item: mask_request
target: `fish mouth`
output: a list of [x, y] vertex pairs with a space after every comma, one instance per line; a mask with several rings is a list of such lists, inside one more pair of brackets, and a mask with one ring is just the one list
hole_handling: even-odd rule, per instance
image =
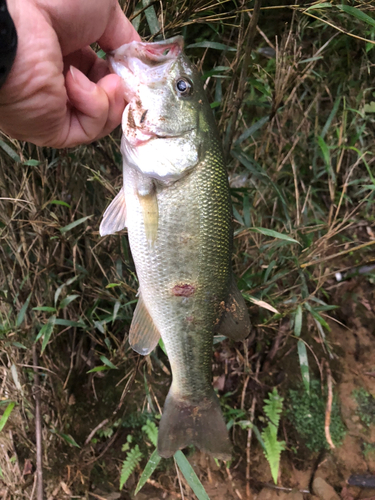
[[136, 41], [123, 45], [114, 51], [109, 53], [111, 60], [124, 62], [124, 60], [129, 59], [133, 57], [141, 61], [147, 65], [153, 66], [156, 64], [163, 64], [171, 60], [175, 60], [183, 51], [184, 42], [182, 36], [177, 36], [170, 39], [158, 42], [149, 43], [147, 42], [136, 42]]
[[128, 137], [127, 140], [131, 145], [133, 147], [138, 147], [144, 145], [152, 140], [159, 139], [167, 140], [165, 139], [177, 139], [182, 137], [186, 135], [194, 130], [194, 128], [191, 128], [177, 135], [158, 134], [158, 133], [150, 131], [145, 131], [138, 128], [137, 127], [135, 135], [130, 141]]
[[111, 71], [122, 77], [126, 100], [128, 101], [136, 95], [136, 90], [139, 84], [160, 84], [165, 80], [170, 68], [183, 51], [183, 37], [179, 36], [167, 40], [155, 43], [139, 42], [134, 41], [128, 44], [125, 44], [107, 55]]

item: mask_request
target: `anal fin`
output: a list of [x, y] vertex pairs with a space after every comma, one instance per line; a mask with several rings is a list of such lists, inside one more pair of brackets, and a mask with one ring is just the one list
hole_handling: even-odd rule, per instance
[[123, 186], [117, 195], [105, 211], [99, 230], [101, 236], [112, 234], [125, 228], [126, 224], [126, 205], [124, 191]]
[[160, 334], [153, 321], [145, 305], [141, 295], [140, 295], [133, 317], [129, 333], [129, 342], [133, 350], [142, 355], [146, 355], [152, 352], [152, 351], [156, 346], [160, 338]]
[[251, 324], [246, 304], [244, 299], [237, 286], [234, 276], [232, 275], [230, 280], [230, 284], [227, 299], [224, 305], [224, 309], [218, 325], [214, 332], [227, 337], [236, 341], [245, 339], [249, 335], [251, 328]]

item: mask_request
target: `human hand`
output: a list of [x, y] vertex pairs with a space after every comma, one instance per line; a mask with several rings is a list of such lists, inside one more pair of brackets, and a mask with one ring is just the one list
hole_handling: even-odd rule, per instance
[[97, 41], [105, 52], [113, 50], [140, 37], [123, 13], [117, 0], [8, 0], [8, 9], [17, 29], [18, 39], [17, 55], [8, 78], [0, 91], [0, 129], [16, 139], [28, 141], [41, 146], [70, 147], [83, 143], [88, 143], [109, 133], [119, 124], [125, 106], [121, 78], [114, 74], [109, 74], [107, 63], [96, 55], [89, 45]]

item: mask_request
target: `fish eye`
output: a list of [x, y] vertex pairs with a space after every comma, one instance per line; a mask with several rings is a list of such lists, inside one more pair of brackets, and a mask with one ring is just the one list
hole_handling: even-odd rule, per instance
[[192, 82], [188, 79], [184, 77], [180, 77], [176, 82], [176, 86], [178, 93], [182, 96], [186, 96], [191, 95], [191, 94], [193, 90], [193, 86]]

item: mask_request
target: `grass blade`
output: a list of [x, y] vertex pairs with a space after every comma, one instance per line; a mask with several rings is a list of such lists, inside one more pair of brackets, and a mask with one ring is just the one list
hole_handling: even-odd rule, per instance
[[305, 343], [301, 340], [299, 340], [297, 345], [298, 349], [299, 360], [301, 371], [302, 379], [307, 393], [309, 394], [310, 392], [310, 384], [309, 367], [306, 347]]
[[187, 48], [209, 48], [218, 50], [223, 51], [233, 51], [233, 52], [237, 51], [237, 48], [226, 45], [221, 43], [210, 41], [206, 40], [208, 41], [204, 41], [191, 44], [186, 47]]
[[286, 235], [270, 229], [257, 227], [253, 227], [248, 229], [251, 231], [258, 232], [258, 233], [275, 238], [287, 241], [291, 243], [295, 243], [300, 244], [298, 241]]
[[269, 304], [262, 300], [260, 300], [256, 298], [249, 295], [247, 295], [246, 298], [247, 298], [253, 303], [259, 307], [265, 308], [266, 309], [276, 314], [280, 314], [278, 310]]
[[53, 200], [48, 203], [48, 204], [59, 205], [64, 206], [70, 208], [72, 207], [67, 203], [61, 200]]
[[75, 440], [71, 435], [60, 432], [58, 430], [54, 429], [50, 429], [50, 433], [51, 432], [54, 434], [56, 434], [71, 446], [78, 448], [81, 448]]
[[294, 326], [294, 333], [296, 337], [299, 337], [301, 333], [302, 325], [302, 308], [300, 304], [297, 308], [295, 315]]
[[100, 360], [107, 366], [112, 369], [119, 369], [109, 360], [103, 354], [101, 357], [100, 355]]
[[52, 334], [53, 330], [55, 324], [56, 316], [52, 316], [49, 320], [44, 326], [42, 346], [41, 353], [42, 355], [49, 341]]
[[78, 320], [80, 321], [76, 321], [60, 318], [62, 319], [58, 318], [60, 319], [56, 319], [55, 322], [56, 325], [72, 327], [85, 328], [86, 326], [82, 319]]
[[135, 491], [135, 495], [139, 492], [146, 483], [147, 481], [151, 476], [157, 467], [161, 459], [157, 451], [157, 449], [155, 449], [145, 467], [140, 478]]
[[86, 216], [79, 219], [61, 228], [60, 227], [60, 232], [63, 234], [77, 226], [81, 224], [93, 216], [91, 214], [90, 216]]
[[240, 136], [236, 141], [234, 145], [236, 146], [243, 142], [243, 141], [247, 139], [256, 132], [266, 123], [269, 121], [269, 115], [263, 117], [256, 122], [244, 132], [243, 132]]
[[306, 301], [305, 306], [306, 308], [317, 322], [324, 327], [329, 331], [331, 331], [331, 329], [328, 323], [323, 319], [321, 315], [316, 312]]
[[16, 322], [16, 326], [17, 328], [20, 327], [24, 320], [26, 313], [31, 297], [32, 294], [30, 293], [25, 302], [21, 308], [17, 316]]
[[158, 344], [160, 348], [161, 348], [165, 355], [167, 355], [166, 349], [164, 343], [162, 339], [160, 337]]
[[16, 403], [14, 402], [10, 402], [12, 403], [9, 403], [2, 416], [0, 420], [0, 432], [1, 432], [5, 425]]
[[331, 126], [332, 121], [336, 114], [338, 110], [341, 100], [341, 96], [338, 96], [335, 101], [334, 105], [330, 114], [324, 126], [320, 135], [323, 140]]
[[178, 466], [185, 478], [191, 488], [199, 500], [210, 500], [202, 484], [184, 454], [179, 450], [174, 454], [174, 458]]
[[160, 25], [158, 19], [156, 15], [155, 10], [153, 5], [148, 6], [151, 2], [151, 0], [144, 0], [142, 1], [143, 7], [145, 7], [146, 8], [144, 12], [151, 34], [153, 35], [159, 32], [160, 30]]
[[332, 4], [327, 2], [322, 2], [324, 3], [314, 4], [312, 5], [306, 9], [306, 11], [319, 9], [326, 8], [331, 8], [332, 6]]
[[0, 146], [8, 155], [12, 159], [16, 162], [20, 164], [21, 160], [18, 154], [7, 144], [4, 141], [0, 140]]
[[78, 294], [74, 294], [66, 297], [60, 302], [59, 307], [60, 309], [64, 309], [66, 307], [79, 296]]
[[50, 312], [55, 312], [57, 311], [56, 308], [48, 306], [37, 306], [32, 309], [33, 311]]
[[357, 8], [342, 4], [343, 5], [337, 5], [338, 8], [348, 14], [369, 25], [373, 27], [375, 27], [375, 20]]

